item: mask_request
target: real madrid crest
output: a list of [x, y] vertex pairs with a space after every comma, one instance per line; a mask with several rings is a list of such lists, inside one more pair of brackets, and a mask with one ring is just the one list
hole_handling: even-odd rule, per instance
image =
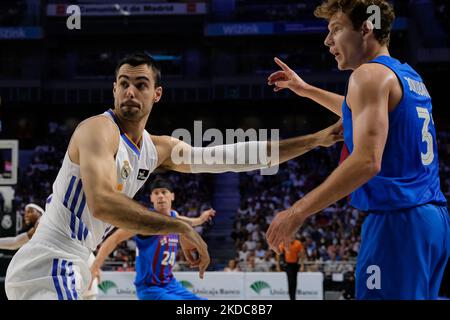
[[127, 179], [131, 172], [131, 167], [128, 161], [126, 160], [124, 160], [121, 170], [121, 176], [124, 180]]

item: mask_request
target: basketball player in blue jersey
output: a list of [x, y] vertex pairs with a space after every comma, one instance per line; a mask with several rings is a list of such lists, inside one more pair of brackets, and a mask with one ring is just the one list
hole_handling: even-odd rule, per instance
[[[329, 32], [324, 42], [336, 59], [339, 70], [353, 70], [349, 80], [346, 96], [341, 96], [309, 85], [285, 64], [276, 58], [276, 62], [282, 69], [269, 76], [268, 83], [275, 86], [275, 91], [288, 88], [301, 96], [310, 98], [343, 118], [345, 148], [349, 155], [322, 184], [309, 193], [287, 210], [277, 213], [267, 232], [267, 239], [271, 247], [277, 252], [280, 243], [289, 243], [290, 239], [307, 218], [350, 194], [350, 204], [357, 209], [368, 212], [362, 231], [362, 241], [356, 269], [356, 299], [436, 299], [450, 250], [450, 222], [446, 206], [446, 201], [440, 189], [436, 136], [432, 113], [431, 99], [422, 78], [410, 66], [391, 57], [388, 48], [394, 13], [392, 6], [385, 0], [329, 0], [316, 8], [315, 16], [327, 19]], [[374, 29], [368, 9], [369, 5], [376, 5], [380, 10], [380, 25]]]
[[[48, 206], [32, 239], [17, 252], [9, 264], [5, 281], [5, 288], [8, 299], [80, 299], [81, 295], [89, 285], [91, 278], [88, 261], [90, 255], [114, 226], [137, 234], [148, 235], [178, 234], [186, 249], [197, 251], [196, 259], [190, 261], [192, 266], [199, 268], [199, 274], [202, 279], [210, 260], [206, 244], [188, 223], [182, 220], [153, 212], [132, 200], [137, 191], [142, 187], [151, 172], [160, 167], [165, 169], [188, 173], [208, 172], [212, 173], [249, 171], [274, 166], [300, 155], [318, 146], [330, 146], [341, 139], [339, 123], [314, 134], [274, 142], [264, 141], [245, 142], [211, 147], [195, 147], [170, 136], [151, 136], [145, 129], [152, 107], [162, 98], [161, 75], [160, 70], [153, 58], [146, 54], [132, 54], [119, 61], [116, 71], [116, 79], [113, 85], [114, 108], [85, 120], [74, 131], [60, 169], [53, 185], [53, 193]], [[196, 155], [222, 154], [225, 159], [235, 159], [238, 154], [247, 154], [256, 146], [268, 156], [257, 159], [256, 163], [234, 161], [222, 164], [197, 161]], [[279, 156], [272, 160], [272, 153], [277, 150]]]
[[[177, 234], [146, 236], [135, 234], [124, 229], [119, 229], [104, 241], [99, 250], [91, 270], [93, 278], [99, 278], [100, 274], [100, 269], [106, 259], [120, 243], [133, 237], [136, 242], [137, 247], [136, 252], [136, 274], [135, 283], [137, 295], [140, 300], [199, 300], [201, 298], [184, 288], [173, 276], [172, 270], [178, 250], [178, 246], [180, 239]], [[150, 199], [156, 212], [181, 219], [187, 222], [192, 226], [200, 225], [211, 220], [215, 213], [212, 209], [204, 211], [198, 218], [190, 218], [179, 215], [176, 211], [172, 209], [172, 203], [175, 197], [172, 186], [168, 181], [161, 179], [157, 179], [151, 185], [150, 192], [151, 190]], [[186, 249], [185, 254], [192, 261], [192, 253]]]

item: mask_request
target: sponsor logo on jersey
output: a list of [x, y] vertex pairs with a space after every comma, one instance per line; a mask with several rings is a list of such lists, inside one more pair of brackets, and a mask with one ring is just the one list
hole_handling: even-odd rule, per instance
[[146, 180], [146, 178], [147, 178], [149, 174], [149, 170], [143, 169], [139, 169], [137, 177], [137, 180]]

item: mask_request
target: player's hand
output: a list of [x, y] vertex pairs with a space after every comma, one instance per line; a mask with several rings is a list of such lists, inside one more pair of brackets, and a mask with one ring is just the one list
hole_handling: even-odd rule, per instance
[[37, 219], [33, 227], [28, 230], [27, 233], [28, 238], [31, 239], [35, 232], [39, 224], [40, 219]]
[[281, 90], [287, 88], [291, 90], [300, 96], [305, 96], [305, 92], [309, 86], [309, 85], [282, 61], [278, 58], [274, 58], [275, 63], [282, 69], [271, 74], [268, 78], [268, 85], [274, 85], [274, 91], [276, 92]]
[[266, 233], [266, 238], [271, 249], [277, 254], [281, 254], [280, 246], [283, 242], [286, 252], [290, 246], [290, 241], [294, 238], [296, 233], [303, 223], [304, 219], [299, 215], [294, 213], [294, 212], [291, 208], [286, 210], [279, 212], [275, 217], [271, 223]]
[[199, 275], [202, 280], [206, 270], [210, 262], [210, 259], [206, 244], [197, 232], [196, 233], [191, 227], [190, 230], [180, 235], [180, 244], [186, 259], [191, 265], [191, 267], [199, 267]]
[[198, 262], [197, 259], [197, 251], [194, 245], [193, 245], [182, 235], [180, 235], [180, 245], [186, 260], [190, 265], [191, 267], [195, 267]]
[[202, 212], [199, 218], [200, 218], [200, 224], [202, 224], [211, 221], [213, 217], [214, 217], [216, 212], [215, 210], [211, 208], [212, 209], [207, 210]]
[[325, 147], [329, 147], [333, 145], [337, 142], [339, 141], [343, 141], [343, 132], [342, 119], [339, 120], [339, 121], [327, 128], [316, 133], [319, 139], [319, 145]]
[[93, 282], [96, 278], [98, 279], [98, 283], [100, 283], [101, 274], [101, 270], [99, 266], [94, 262], [90, 268], [92, 279], [91, 277], [91, 281], [88, 287], [88, 290], [90, 290], [92, 286]]

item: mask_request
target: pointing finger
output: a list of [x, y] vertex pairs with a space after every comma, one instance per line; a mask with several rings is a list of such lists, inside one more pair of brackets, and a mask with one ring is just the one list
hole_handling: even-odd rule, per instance
[[283, 62], [278, 58], [276, 57], [275, 56], [274, 60], [277, 64], [279, 66], [285, 71], [291, 71], [291, 69]]

